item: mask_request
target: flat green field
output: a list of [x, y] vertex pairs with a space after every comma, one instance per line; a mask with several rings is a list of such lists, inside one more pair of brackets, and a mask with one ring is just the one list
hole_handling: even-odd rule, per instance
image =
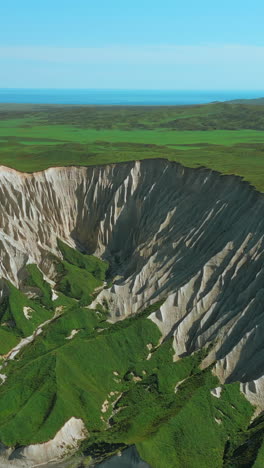
[[206, 105], [194, 106], [148, 107], [102, 106], [12, 105], [0, 104], [0, 163], [22, 171], [33, 172], [53, 166], [78, 165], [92, 165], [152, 158], [165, 158], [182, 163], [186, 166], [193, 167], [205, 166], [226, 174], [238, 174], [262, 192], [264, 188], [264, 105], [244, 104], [215, 103]]

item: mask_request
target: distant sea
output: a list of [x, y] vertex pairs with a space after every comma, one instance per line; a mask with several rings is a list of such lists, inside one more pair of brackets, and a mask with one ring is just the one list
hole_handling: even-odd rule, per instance
[[251, 99], [264, 97], [264, 91], [225, 91], [221, 90], [211, 91], [197, 91], [195, 90], [187, 91], [173, 90], [175, 91], [163, 90], [111, 90], [79, 89], [0, 89], [0, 103], [18, 103], [41, 104], [57, 104], [80, 105], [178, 105], [182, 105], [203, 104], [216, 101], [225, 101], [237, 99]]

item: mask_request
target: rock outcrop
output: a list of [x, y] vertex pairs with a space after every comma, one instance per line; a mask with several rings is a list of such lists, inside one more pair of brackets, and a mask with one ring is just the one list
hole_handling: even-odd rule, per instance
[[87, 431], [82, 420], [73, 417], [68, 421], [65, 424], [55, 436], [53, 439], [45, 443], [32, 445], [26, 447], [15, 449], [7, 449], [0, 446], [0, 466], [14, 468], [25, 468], [43, 466], [49, 463], [58, 461], [73, 454], [77, 449], [81, 441], [87, 437]]

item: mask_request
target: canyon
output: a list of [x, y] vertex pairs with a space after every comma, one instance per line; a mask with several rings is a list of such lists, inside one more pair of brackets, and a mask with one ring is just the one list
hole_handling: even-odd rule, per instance
[[[56, 276], [52, 256], [62, 258], [57, 239], [74, 249], [108, 262], [107, 282], [100, 288], [88, 307], [93, 310], [106, 307], [108, 312], [108, 322], [112, 324], [131, 318], [148, 307], [162, 301], [146, 318], [158, 327], [161, 343], [172, 340], [174, 363], [203, 349], [208, 350], [200, 365], [201, 370], [211, 369], [221, 385], [240, 382], [240, 391], [253, 406], [256, 417], [264, 408], [264, 347], [263, 343], [264, 321], [263, 305], [264, 291], [264, 196], [238, 176], [224, 176], [207, 168], [192, 169], [176, 163], [158, 159], [90, 167], [57, 167], [30, 174], [0, 166], [0, 279], [0, 300], [4, 301], [9, 294], [7, 282], [23, 290], [26, 265], [36, 264], [56, 296]], [[39, 466], [61, 456], [59, 445], [62, 441], [76, 449], [86, 430], [81, 420], [72, 419], [64, 423], [74, 427], [72, 432], [62, 427], [59, 436], [55, 436], [41, 455], [43, 447], [30, 445], [22, 449], [22, 460], [14, 456], [14, 448], [2, 448], [1, 455], [7, 466]], [[74, 329], [68, 337], [73, 339], [78, 330]], [[7, 462], [12, 451], [14, 461]], [[1, 375], [5, 375], [5, 367], [1, 366]]]

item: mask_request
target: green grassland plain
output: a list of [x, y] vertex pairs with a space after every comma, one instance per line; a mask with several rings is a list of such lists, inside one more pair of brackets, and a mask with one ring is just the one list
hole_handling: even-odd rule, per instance
[[205, 166], [223, 173], [239, 175], [256, 187], [260, 191], [264, 191], [264, 104], [246, 103], [216, 103], [192, 106], [136, 106], [86, 106], [30, 105], [0, 104], [0, 163], [21, 171], [32, 172], [42, 170], [52, 166], [83, 165], [93, 165], [144, 159], [163, 158], [178, 162], [189, 167]]

